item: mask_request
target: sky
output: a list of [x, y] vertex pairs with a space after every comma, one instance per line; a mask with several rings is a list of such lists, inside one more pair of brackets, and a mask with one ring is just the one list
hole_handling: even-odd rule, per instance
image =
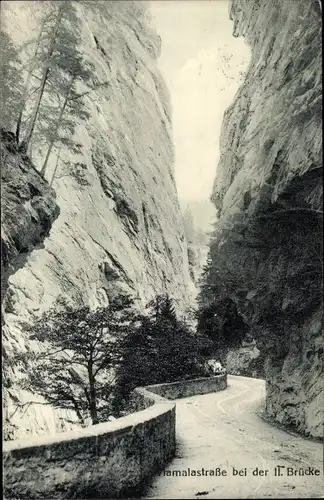
[[229, 0], [151, 0], [151, 12], [156, 29], [162, 40], [162, 53], [158, 63], [160, 69], [169, 88], [173, 113], [173, 127], [175, 150], [175, 176], [180, 200], [202, 200], [210, 197], [219, 156], [218, 145], [223, 113], [233, 100], [248, 65], [250, 52], [243, 39], [232, 37], [233, 24], [229, 17]]

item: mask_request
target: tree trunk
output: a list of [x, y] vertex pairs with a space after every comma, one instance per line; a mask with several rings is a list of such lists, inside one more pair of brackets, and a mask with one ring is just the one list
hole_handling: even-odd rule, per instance
[[53, 173], [52, 178], [50, 183], [50, 187], [52, 187], [56, 174], [58, 167], [60, 159], [61, 147], [60, 145], [58, 152], [56, 163]]
[[97, 412], [96, 400], [95, 391], [93, 387], [93, 391], [90, 391], [91, 402], [90, 409], [90, 413], [93, 425], [98, 424], [99, 422]]
[[85, 428], [85, 422], [81, 412], [78, 405], [77, 401], [73, 398], [73, 403], [76, 414], [83, 428], [84, 426]]
[[97, 407], [95, 383], [95, 379], [93, 375], [93, 364], [91, 359], [88, 363], [88, 372], [90, 391], [90, 413], [93, 425], [98, 424], [99, 422], [97, 412]]
[[33, 150], [34, 142], [35, 141], [31, 141], [30, 145], [29, 156], [30, 160], [33, 162], [33, 154], [34, 148]]
[[50, 64], [51, 58], [53, 54], [55, 41], [56, 41], [57, 32], [62, 19], [63, 13], [63, 3], [59, 8], [55, 25], [53, 32], [47, 57], [47, 62], [45, 66], [43, 76], [41, 80], [40, 88], [38, 96], [36, 102], [31, 122], [29, 130], [26, 139], [27, 148], [32, 138], [39, 110], [45, 87], [48, 77], [50, 70]]
[[73, 77], [68, 88], [68, 90], [62, 107], [57, 121], [55, 129], [52, 135], [52, 139], [49, 145], [49, 146], [45, 159], [43, 166], [41, 170], [41, 174], [44, 175], [46, 171], [47, 164], [53, 147], [56, 141], [57, 137], [57, 135], [61, 122], [66, 106], [67, 105], [71, 89], [75, 78]]
[[19, 145], [20, 134], [22, 118], [24, 109], [28, 98], [28, 91], [31, 78], [33, 70], [33, 62], [36, 58], [43, 30], [45, 23], [45, 18], [41, 25], [35, 45], [34, 53], [30, 61], [28, 72], [26, 78], [24, 91], [22, 100], [21, 109], [18, 117], [16, 129], [16, 136], [17, 144]]
[[16, 133], [15, 131], [16, 140], [19, 147], [19, 145], [20, 133], [22, 117], [23, 113], [24, 105], [24, 100], [22, 106], [22, 107], [19, 114], [16, 127]]

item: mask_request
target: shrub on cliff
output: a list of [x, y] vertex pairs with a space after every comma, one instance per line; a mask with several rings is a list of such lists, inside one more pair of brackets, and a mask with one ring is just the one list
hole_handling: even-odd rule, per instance
[[93, 311], [87, 306], [74, 310], [70, 308], [62, 312], [52, 310], [44, 314], [30, 329], [30, 340], [36, 340], [44, 346], [41, 353], [28, 354], [28, 378], [22, 382], [23, 387], [28, 390], [42, 395], [48, 403], [58, 408], [74, 410], [83, 424], [89, 416], [93, 424], [106, 420], [111, 411], [111, 398], [114, 376], [114, 370], [121, 360], [123, 336], [132, 320], [133, 314], [130, 308], [133, 303], [129, 296], [123, 295], [113, 300], [107, 308], [101, 308]]

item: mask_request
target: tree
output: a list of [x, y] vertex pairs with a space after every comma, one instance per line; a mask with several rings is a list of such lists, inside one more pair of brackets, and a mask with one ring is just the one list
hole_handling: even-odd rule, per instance
[[197, 331], [202, 334], [207, 335], [214, 343], [213, 349], [225, 349], [239, 346], [248, 331], [248, 328], [242, 317], [238, 312], [236, 304], [228, 297], [213, 301], [210, 304], [201, 306], [197, 313]]
[[[96, 88], [94, 80], [93, 64], [78, 51], [79, 37], [79, 21], [76, 10], [76, 2], [65, 0], [61, 2], [50, 2], [43, 15], [40, 22], [40, 30], [35, 45], [35, 49], [29, 64], [29, 71], [26, 79], [37, 83], [37, 87], [34, 82], [34, 104], [31, 110], [26, 108], [27, 99], [24, 100], [23, 108], [20, 114], [20, 122], [23, 113], [29, 114], [27, 131], [24, 139], [25, 145], [29, 148], [34, 135], [42, 135], [42, 141], [47, 143], [44, 160], [41, 170], [43, 176], [46, 171], [47, 165], [53, 149], [60, 151], [62, 146], [80, 151], [80, 144], [76, 145], [72, 139], [76, 125], [77, 119], [85, 120], [90, 116], [85, 109], [83, 97]], [[90, 88], [85, 88], [91, 80], [93, 84]], [[20, 131], [20, 123], [16, 126]]]
[[[51, 178], [50, 185], [52, 185], [57, 173], [61, 157], [62, 148], [65, 147], [69, 149], [73, 154], [80, 154], [83, 145], [70, 138], [73, 136], [75, 128], [75, 121], [72, 109], [67, 110], [70, 112], [64, 114], [67, 105], [70, 105], [66, 97], [64, 103], [61, 107], [60, 117], [57, 117], [57, 105], [45, 105], [43, 104], [39, 114], [38, 121], [39, 125], [35, 131], [33, 137], [38, 145], [42, 144], [47, 153], [43, 162], [42, 173], [45, 173], [47, 164], [51, 153], [56, 149], [56, 161]], [[78, 113], [81, 118], [88, 118], [88, 113], [83, 111], [81, 106]]]
[[1, 126], [6, 129], [12, 131], [14, 130], [19, 112], [20, 106], [23, 96], [23, 84], [21, 76], [21, 63], [19, 59], [18, 53], [13, 44], [9, 36], [2, 30], [0, 30], [0, 51], [1, 55], [0, 60], [0, 98], [1, 120]]
[[[80, 21], [78, 13], [79, 6], [77, 1], [63, 0], [59, 2], [49, 1], [40, 5], [39, 29], [35, 37], [23, 45], [19, 50], [24, 52], [24, 67], [19, 62], [18, 57], [8, 36], [3, 34], [1, 44], [4, 48], [1, 52], [6, 55], [1, 73], [7, 84], [3, 88], [3, 101], [6, 105], [2, 107], [10, 117], [10, 129], [15, 130], [17, 142], [21, 141], [20, 148], [30, 153], [32, 145], [41, 149], [42, 164], [41, 169], [42, 176], [46, 174], [49, 160], [54, 151], [57, 153], [57, 160], [51, 178], [52, 185], [62, 156], [62, 149], [66, 148], [75, 153], [79, 154], [82, 148], [81, 144], [74, 141], [73, 136], [78, 122], [90, 118], [86, 109], [85, 96], [101, 86], [108, 86], [108, 81], [100, 82], [96, 77], [93, 64], [78, 48], [80, 44]], [[23, 85], [20, 74], [25, 76]]]
[[43, 17], [40, 24], [40, 28], [36, 40], [32, 40], [32, 47], [33, 45], [32, 55], [27, 64], [27, 72], [25, 81], [24, 85], [24, 89], [20, 105], [20, 109], [17, 121], [16, 128], [16, 140], [19, 145], [20, 139], [20, 134], [23, 116], [23, 113], [30, 95], [29, 95], [33, 73], [37, 64], [37, 59], [38, 53], [48, 17]]
[[114, 402], [116, 410], [120, 411], [126, 404], [130, 392], [136, 387], [158, 383], [171, 382], [203, 375], [204, 356], [202, 351], [208, 345], [208, 339], [195, 333], [184, 320], [178, 319], [171, 298], [167, 295], [159, 295], [147, 305], [149, 312], [147, 316], [140, 315], [127, 334], [123, 348], [122, 361], [116, 371], [116, 382], [115, 391], [116, 397]]
[[[50, 4], [55, 8], [51, 10], [52, 17], [50, 14], [50, 21], [54, 20], [53, 24], [50, 30], [49, 43], [46, 55], [43, 62], [42, 74], [40, 80], [40, 85], [37, 96], [28, 132], [25, 140], [27, 145], [30, 143], [34, 130], [40, 106], [45, 89], [46, 84], [50, 74], [52, 59], [54, 52], [59, 29], [64, 14], [70, 6], [70, 2], [64, 1], [59, 2], [56, 7], [55, 4]], [[48, 15], [47, 11], [44, 15]]]
[[186, 238], [189, 244], [190, 243], [195, 243], [196, 241], [196, 231], [195, 227], [194, 218], [191, 210], [189, 205], [188, 205], [184, 212], [183, 217], [184, 229]]
[[176, 324], [177, 320], [177, 317], [174, 305], [171, 298], [167, 293], [158, 295], [152, 300], [147, 304], [146, 309], [150, 309], [150, 313], [152, 317], [154, 317], [155, 321], [164, 320], [170, 321], [172, 324]]
[[58, 148], [56, 159], [56, 163], [53, 172], [52, 177], [50, 183], [50, 187], [54, 186], [53, 185], [54, 180], [56, 176], [60, 160], [61, 150], [62, 146], [61, 144]]
[[[74, 7], [71, 2], [64, 0], [61, 2], [48, 1], [40, 5], [41, 16], [38, 25], [38, 31], [36, 37], [29, 40], [23, 45], [24, 55], [24, 59], [28, 61], [23, 68], [26, 72], [23, 94], [20, 104], [20, 109], [16, 127], [16, 139], [19, 144], [21, 129], [22, 125], [28, 124], [24, 142], [28, 147], [31, 143], [45, 91], [50, 87], [52, 93], [56, 93], [55, 76], [58, 65], [54, 58], [58, 43], [59, 37], [64, 38], [67, 46], [65, 52], [71, 52], [71, 36], [73, 40], [72, 45], [76, 38], [72, 31], [77, 30], [78, 21], [74, 13]], [[63, 21], [68, 21], [69, 25], [68, 29], [72, 30], [70, 34], [66, 37], [66, 29], [62, 31]], [[22, 120], [25, 114], [25, 121]]]
[[36, 340], [43, 344], [43, 353], [30, 355], [27, 362], [29, 374], [22, 387], [40, 394], [51, 404], [56, 407], [74, 410], [83, 424], [89, 414], [93, 424], [106, 419], [107, 415], [111, 409], [111, 399], [114, 375], [114, 371], [121, 361], [121, 351], [122, 340], [132, 319], [132, 299], [126, 295], [116, 296], [107, 308], [101, 308], [93, 311], [87, 306], [74, 310], [69, 307], [63, 312], [52, 310], [44, 314], [33, 326], [29, 327], [30, 333], [30, 340]]

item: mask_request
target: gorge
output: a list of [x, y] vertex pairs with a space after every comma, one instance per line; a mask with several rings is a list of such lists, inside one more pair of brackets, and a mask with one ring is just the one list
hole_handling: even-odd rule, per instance
[[[18, 150], [13, 137], [2, 136], [2, 196], [8, 210], [2, 213], [2, 263], [4, 269], [3, 328], [6, 439], [15, 439], [36, 434], [52, 434], [75, 427], [75, 416], [43, 404], [41, 396], [24, 393], [16, 385], [24, 369], [19, 354], [40, 348], [29, 341], [23, 327], [49, 308], [67, 301], [76, 308], [84, 304], [94, 307], [104, 305], [119, 291], [132, 292], [141, 308], [157, 293], [168, 291], [183, 314], [194, 304], [195, 288], [190, 275], [187, 245], [173, 172], [174, 156], [169, 95], [157, 66], [162, 43], [151, 25], [146, 3], [138, 1], [110, 2], [79, 1], [74, 4], [78, 21], [78, 47], [93, 63], [97, 88], [84, 97], [89, 119], [76, 119], [75, 139], [83, 145], [78, 155], [63, 147], [59, 169], [51, 188], [37, 173], [26, 155]], [[323, 370], [321, 358], [323, 354], [321, 294], [321, 221], [322, 213], [321, 170], [322, 163], [321, 110], [321, 37], [320, 2], [296, 0], [255, 0], [233, 0], [231, 14], [234, 24], [234, 36], [243, 36], [251, 47], [252, 57], [245, 80], [224, 117], [220, 143], [221, 154], [212, 194], [219, 220], [210, 251], [212, 269], [220, 268], [217, 286], [222, 295], [235, 303], [262, 352], [266, 354], [266, 415], [277, 422], [312, 437], [322, 436]], [[39, 23], [40, 2], [4, 2], [3, 24], [18, 49], [33, 37]], [[33, 147], [33, 160], [37, 168], [42, 152]], [[48, 182], [55, 168], [55, 158], [49, 162]], [[216, 295], [213, 290], [207, 299], [213, 301]], [[208, 280], [213, 285], [214, 276], [211, 270]]]

